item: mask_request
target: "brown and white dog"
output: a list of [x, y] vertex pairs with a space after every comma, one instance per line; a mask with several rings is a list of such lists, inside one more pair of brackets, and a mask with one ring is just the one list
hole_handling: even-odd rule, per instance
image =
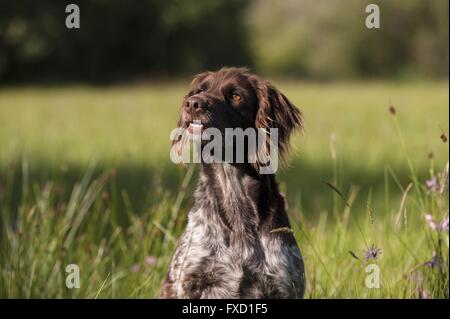
[[[202, 163], [197, 187], [194, 196], [194, 205], [189, 213], [187, 227], [176, 248], [168, 273], [161, 290], [161, 298], [302, 298], [305, 290], [305, 277], [302, 256], [291, 231], [283, 197], [279, 191], [274, 174], [260, 174], [253, 163]], [[223, 68], [216, 72], [207, 72], [197, 75], [192, 82], [191, 88], [182, 105], [179, 127], [188, 128], [194, 121], [201, 121], [202, 128], [214, 127], [223, 132], [225, 128], [249, 128], [278, 129], [278, 147], [281, 158], [285, 157], [290, 136], [293, 131], [302, 127], [302, 117], [300, 112], [285, 96], [269, 83], [241, 68]]]

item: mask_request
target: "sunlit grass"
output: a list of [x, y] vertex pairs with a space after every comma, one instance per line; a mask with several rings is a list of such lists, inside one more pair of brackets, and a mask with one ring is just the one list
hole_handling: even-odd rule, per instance
[[[148, 298], [156, 296], [167, 269], [174, 245], [184, 226], [196, 175], [191, 167], [177, 167], [169, 161], [169, 132], [175, 125], [179, 107], [186, 85], [159, 85], [101, 88], [88, 87], [2, 89], [0, 96], [0, 297]], [[425, 220], [425, 214], [432, 214], [438, 222], [448, 217], [448, 189], [442, 193], [428, 190], [425, 181], [443, 171], [448, 160], [448, 144], [441, 141], [440, 134], [448, 132], [448, 83], [381, 83], [321, 84], [282, 82], [277, 85], [304, 111], [306, 134], [295, 137], [290, 167], [279, 173], [281, 188], [287, 194], [292, 227], [305, 259], [308, 284], [307, 297], [410, 298], [448, 298], [448, 231], [433, 231]], [[381, 272], [381, 289], [368, 289], [364, 283], [366, 278], [364, 253], [372, 244], [383, 250], [379, 258], [369, 261], [379, 265]], [[65, 266], [73, 263], [80, 266], [81, 289], [67, 289], [65, 285]], [[440, 265], [433, 268], [426, 265], [435, 251], [442, 259]], [[391, 104], [397, 109], [395, 117], [387, 111]], [[334, 185], [343, 198], [325, 183]]]
[[[15, 159], [18, 153], [25, 153], [31, 158], [86, 163], [94, 157], [110, 161], [123, 159], [127, 155], [146, 164], [168, 161], [169, 133], [175, 126], [181, 101], [187, 90], [187, 85], [169, 85], [158, 84], [145, 86], [98, 88], [82, 87], [10, 89], [0, 90], [0, 159], [2, 163]], [[318, 162], [329, 161], [329, 136], [334, 133], [344, 160], [354, 162], [371, 168], [386, 164], [403, 164], [403, 157], [396, 153], [399, 145], [393, 137], [396, 129], [386, 119], [388, 104], [393, 103], [402, 114], [400, 121], [409, 142], [408, 146], [419, 165], [426, 164], [428, 152], [438, 149], [440, 129], [448, 130], [448, 83], [414, 83], [410, 84], [382, 83], [317, 84], [281, 81], [275, 83], [304, 112], [306, 133], [294, 141], [299, 151], [291, 156]], [[438, 160], [445, 161], [446, 154], [436, 153]], [[365, 155], [364, 162], [360, 158], [361, 153]]]

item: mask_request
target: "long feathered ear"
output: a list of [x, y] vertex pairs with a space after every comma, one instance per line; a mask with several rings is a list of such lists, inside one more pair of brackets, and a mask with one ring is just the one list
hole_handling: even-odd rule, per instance
[[270, 132], [270, 128], [278, 128], [278, 149], [280, 158], [285, 162], [289, 144], [289, 140], [292, 133], [297, 129], [302, 130], [303, 128], [303, 119], [301, 111], [287, 99], [287, 97], [274, 87], [270, 82], [257, 78], [253, 79], [254, 86], [258, 100], [258, 109], [255, 123], [255, 127], [264, 129], [267, 135], [265, 148], [268, 149], [270, 142], [269, 136]]

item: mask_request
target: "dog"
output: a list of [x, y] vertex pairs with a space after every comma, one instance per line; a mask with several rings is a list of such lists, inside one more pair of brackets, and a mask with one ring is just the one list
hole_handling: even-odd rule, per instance
[[[291, 230], [286, 210], [284, 196], [280, 193], [274, 174], [260, 174], [257, 168], [259, 163], [244, 163], [202, 163], [194, 196], [194, 204], [188, 215], [187, 226], [177, 245], [160, 293], [160, 298], [302, 298], [305, 290], [305, 276], [303, 258]], [[269, 82], [251, 73], [248, 69], [227, 67], [214, 72], [207, 71], [194, 77], [190, 90], [183, 100], [178, 126], [187, 130], [192, 128], [193, 121], [201, 122], [202, 130], [212, 126], [224, 132], [225, 128], [260, 128], [269, 134], [267, 130], [276, 128], [278, 132], [278, 149], [281, 159], [285, 159], [288, 149], [290, 136], [296, 130], [302, 130], [302, 113], [278, 90]], [[180, 138], [173, 143], [180, 143]]]

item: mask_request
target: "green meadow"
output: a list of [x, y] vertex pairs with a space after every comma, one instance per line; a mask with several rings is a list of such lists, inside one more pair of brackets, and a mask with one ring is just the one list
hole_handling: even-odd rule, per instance
[[[178, 166], [171, 162], [169, 133], [176, 125], [180, 104], [190, 81], [173, 83], [153, 83], [105, 87], [83, 86], [0, 88], [0, 298], [153, 298], [157, 295], [177, 239], [184, 227], [198, 168], [194, 165]], [[307, 270], [307, 298], [448, 298], [449, 235], [448, 230], [448, 161], [449, 97], [448, 82], [392, 82], [316, 83], [281, 80], [274, 83], [303, 111], [305, 130], [293, 138], [288, 164], [278, 172], [278, 180], [287, 198], [291, 225], [302, 252]], [[70, 264], [79, 265], [80, 288], [66, 288], [66, 267]], [[378, 288], [366, 284], [369, 264], [378, 265], [380, 282]], [[371, 247], [382, 250], [367, 258], [366, 253]]]

